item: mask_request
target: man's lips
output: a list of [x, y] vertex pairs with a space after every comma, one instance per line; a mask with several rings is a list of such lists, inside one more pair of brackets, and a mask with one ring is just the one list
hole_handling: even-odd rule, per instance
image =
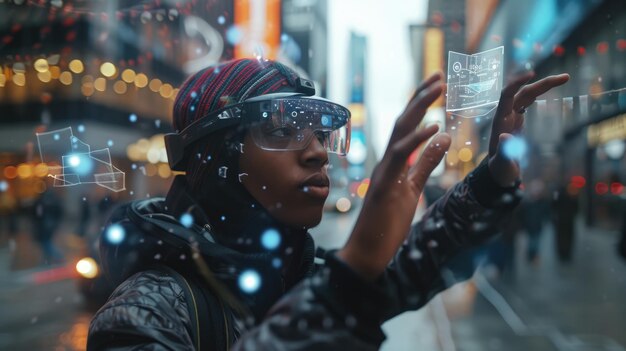
[[307, 178], [300, 184], [300, 188], [304, 192], [314, 197], [323, 198], [327, 198], [329, 194], [329, 179], [325, 174], [317, 173], [312, 175]]

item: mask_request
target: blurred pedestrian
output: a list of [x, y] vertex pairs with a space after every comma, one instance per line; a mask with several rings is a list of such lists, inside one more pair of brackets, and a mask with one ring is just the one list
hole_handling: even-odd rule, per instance
[[177, 176], [166, 198], [143, 199], [120, 207], [113, 214], [100, 242], [103, 269], [119, 286], [94, 317], [89, 330], [87, 350], [169, 349], [174, 350], [368, 350], [379, 348], [384, 338], [380, 323], [403, 312], [419, 308], [447, 286], [441, 279], [441, 268], [458, 253], [491, 237], [518, 201], [519, 165], [504, 155], [501, 144], [522, 130], [524, 110], [537, 96], [567, 81], [567, 75], [549, 77], [522, 88], [532, 75], [521, 75], [504, 89], [493, 126], [488, 157], [474, 170], [431, 206], [418, 224], [411, 225], [421, 192], [431, 171], [439, 164], [451, 142], [447, 134], [436, 135], [415, 165], [406, 165], [412, 152], [438, 132], [435, 126], [417, 129], [428, 107], [443, 94], [442, 74], [438, 73], [424, 81], [395, 124], [389, 145], [374, 173], [359, 216], [348, 243], [339, 251], [316, 250], [308, 229], [320, 223], [329, 189], [328, 170], [328, 151], [344, 155], [349, 149], [350, 113], [345, 107], [314, 96], [314, 85], [280, 63], [262, 59], [241, 59], [200, 70], [183, 84], [174, 104], [173, 123], [177, 133], [166, 136], [169, 166], [186, 174]]
[[575, 237], [575, 221], [578, 210], [578, 200], [576, 195], [577, 189], [569, 188], [564, 184], [556, 193], [553, 204], [553, 221], [556, 234], [556, 250], [558, 257], [561, 262], [567, 262], [571, 261]]
[[521, 209], [523, 221], [523, 227], [526, 232], [528, 239], [526, 253], [526, 258], [528, 262], [538, 266], [540, 260], [539, 252], [540, 252], [541, 235], [544, 227], [544, 223], [548, 218], [550, 208], [545, 195], [545, 184], [539, 179], [535, 179], [527, 184], [526, 194], [527, 195], [521, 204]]
[[63, 206], [60, 199], [54, 190], [48, 189], [34, 202], [34, 239], [39, 245], [42, 251], [44, 264], [53, 264], [65, 262], [62, 254], [55, 244], [54, 240], [61, 223], [64, 212]]
[[91, 216], [91, 204], [89, 195], [85, 193], [80, 196], [79, 201], [79, 212], [80, 210], [79, 217], [78, 226], [76, 231], [79, 237], [85, 237], [87, 233], [89, 227]]

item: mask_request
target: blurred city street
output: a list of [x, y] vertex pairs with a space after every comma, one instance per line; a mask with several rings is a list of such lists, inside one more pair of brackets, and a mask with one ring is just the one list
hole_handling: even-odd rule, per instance
[[[626, 290], [626, 263], [615, 254], [616, 232], [586, 229], [580, 220], [574, 260], [568, 264], [559, 263], [554, 253], [553, 232], [549, 226], [542, 235], [540, 260], [535, 264], [527, 264], [522, 256], [526, 240], [522, 233], [518, 238], [515, 268], [496, 277], [489, 269], [482, 268], [472, 280], [457, 285], [436, 297], [426, 306], [418, 311], [405, 313], [383, 325], [388, 338], [382, 350], [404, 350], [471, 351], [486, 350], [587, 351], [626, 351], [626, 334], [622, 333], [626, 321], [626, 302], [623, 295]], [[6, 243], [0, 250], [0, 303], [2, 307], [0, 323], [0, 350], [84, 350], [89, 322], [93, 311], [78, 290], [74, 276], [66, 270], [73, 270], [72, 264], [11, 270], [19, 256], [22, 261], [26, 255], [15, 255], [24, 250], [31, 250], [31, 260], [38, 260], [37, 248], [28, 241], [28, 233], [22, 233], [15, 252], [11, 253]], [[356, 209], [347, 214], [327, 213], [321, 225], [312, 231], [319, 245], [334, 249], [344, 243], [358, 213]], [[58, 242], [64, 249], [70, 262], [75, 261], [70, 243], [74, 240], [72, 233], [59, 236]], [[21, 266], [35, 263], [20, 261]]]
[[[359, 224], [347, 262], [356, 272], [381, 272], [402, 241], [402, 231], [417, 200], [416, 222], [430, 205], [462, 181], [447, 204], [410, 249], [403, 281], [421, 291], [397, 298], [408, 305], [445, 281], [449, 287], [418, 311], [407, 312], [384, 323], [384, 351], [626, 351], [626, 0], [125, 0], [0, 0], [0, 350], [85, 350], [91, 319], [114, 289], [132, 273], [164, 265], [194, 280], [207, 271], [193, 260], [206, 259], [246, 307], [263, 314], [290, 285], [309, 272], [292, 263], [313, 261], [308, 241], [286, 236], [316, 223], [321, 210], [325, 219], [311, 231], [318, 247], [335, 250], [346, 243], [368, 192], [374, 195]], [[318, 302], [326, 308], [322, 333], [348, 330], [369, 306], [349, 305], [365, 289], [348, 284], [338, 304]], [[147, 314], [114, 310], [90, 337], [105, 346], [128, 329], [111, 327], [121, 320], [150, 331], [162, 305], [146, 298]], [[449, 260], [460, 244], [480, 241], [498, 220], [500, 235]], [[464, 231], [441, 242], [428, 236], [431, 230]], [[305, 320], [285, 327], [317, 332], [305, 319], [313, 316], [308, 309], [301, 314]], [[300, 335], [290, 332], [276, 338], [281, 347]], [[470, 280], [452, 284], [460, 271], [476, 273]], [[149, 280], [129, 289], [157, 291]], [[212, 287], [201, 281], [198, 291], [207, 296]], [[363, 342], [361, 333], [351, 331], [352, 342]], [[175, 297], [159, 289], [157, 299]], [[417, 143], [429, 130], [437, 135]], [[112, 211], [130, 202], [127, 212]], [[275, 277], [281, 284], [261, 283]]]

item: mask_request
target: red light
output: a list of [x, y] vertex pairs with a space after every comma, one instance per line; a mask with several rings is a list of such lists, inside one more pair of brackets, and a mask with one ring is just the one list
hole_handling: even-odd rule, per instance
[[586, 183], [586, 179], [584, 177], [580, 176], [572, 176], [570, 182], [572, 186], [579, 189], [584, 187]]
[[581, 56], [585, 55], [586, 51], [584, 47], [580, 46], [577, 48], [577, 52], [579, 56]]
[[608, 51], [609, 47], [608, 43], [606, 42], [601, 42], [597, 44], [596, 49], [598, 53], [603, 54], [604, 54]]
[[564, 55], [565, 51], [564, 47], [559, 45], [556, 45], [553, 50], [553, 51], [556, 56], [560, 56]]
[[610, 187], [611, 193], [615, 195], [621, 195], [622, 191], [623, 193], [624, 186], [620, 183], [616, 182], [612, 182]]
[[603, 195], [607, 193], [609, 189], [609, 186], [605, 183], [602, 182], [598, 182], [595, 187], [595, 190], [598, 195]]
[[622, 51], [626, 50], [626, 40], [624, 39], [619, 39], [618, 41], [617, 39], [616, 45], [618, 50]]

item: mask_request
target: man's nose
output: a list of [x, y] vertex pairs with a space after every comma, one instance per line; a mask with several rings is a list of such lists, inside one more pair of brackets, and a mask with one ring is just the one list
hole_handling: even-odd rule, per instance
[[323, 145], [325, 137], [322, 133], [313, 133], [307, 146], [303, 151], [302, 155], [302, 159], [304, 163], [308, 166], [312, 166], [319, 167], [323, 166], [329, 162], [328, 155], [326, 148]]

